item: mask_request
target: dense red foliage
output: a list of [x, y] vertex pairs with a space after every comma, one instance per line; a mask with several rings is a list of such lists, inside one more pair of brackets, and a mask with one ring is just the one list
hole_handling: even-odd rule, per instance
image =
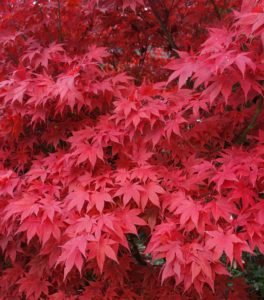
[[184, 0], [23, 0], [9, 0], [0, 3], [0, 257], [0, 299], [69, 299], [149, 299], [184, 300], [197, 299], [216, 300], [254, 299], [248, 292], [248, 287], [242, 279], [231, 280], [229, 274], [231, 268], [244, 268], [243, 252], [251, 254], [257, 249], [264, 254], [264, 133], [261, 129], [264, 124], [263, 102], [264, 58], [264, 1]]

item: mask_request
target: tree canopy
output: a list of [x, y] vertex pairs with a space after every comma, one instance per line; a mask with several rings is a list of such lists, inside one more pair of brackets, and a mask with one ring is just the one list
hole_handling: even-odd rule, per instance
[[244, 272], [249, 257], [264, 253], [264, 118], [263, 109], [264, 51], [264, 1], [243, 0], [14, 0], [0, 2], [0, 299], [102, 300], [123, 299], [192, 300], [197, 299], [216, 300], [255, 299], [244, 277], [233, 276], [235, 272]]

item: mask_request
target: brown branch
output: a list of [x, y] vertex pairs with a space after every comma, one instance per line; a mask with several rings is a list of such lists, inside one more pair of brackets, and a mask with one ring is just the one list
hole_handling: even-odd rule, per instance
[[221, 15], [218, 7], [215, 2], [215, 0], [210, 0], [210, 1], [212, 4], [214, 8], [216, 14], [219, 20], [221, 20]]
[[259, 99], [257, 105], [255, 112], [250, 122], [239, 137], [237, 141], [238, 144], [242, 144], [246, 141], [247, 135], [255, 126], [257, 121], [258, 117], [260, 114], [262, 110], [263, 104], [263, 100], [262, 96], [258, 96], [255, 98]]

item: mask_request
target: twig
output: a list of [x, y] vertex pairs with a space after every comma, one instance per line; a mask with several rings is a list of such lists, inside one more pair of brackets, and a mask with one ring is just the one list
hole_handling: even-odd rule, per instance
[[45, 24], [44, 16], [42, 8], [39, 4], [38, 2], [37, 6], [38, 4], [38, 7], [41, 17], [43, 24], [45, 30], [48, 35], [50, 43], [51, 41], [52, 43], [52, 36], [50, 31], [46, 23]]
[[167, 25], [169, 16], [169, 12], [170, 11], [166, 10], [166, 20], [162, 20], [160, 16], [156, 10], [155, 9], [153, 4], [151, 0], [149, 1], [149, 5], [151, 9], [153, 14], [159, 23], [160, 27], [167, 39], [170, 47], [172, 50], [176, 50], [174, 51], [174, 55], [178, 58], [179, 56], [177, 52], [176, 51], [178, 50], [178, 46], [176, 44], [174, 40], [171, 32], [168, 28]]
[[88, 33], [89, 33], [92, 28], [94, 24], [94, 12], [96, 5], [95, 3], [93, 9], [91, 13], [91, 17], [89, 22], [84, 31], [81, 35], [79, 41], [79, 43], [84, 40], [84, 37], [85, 39]]
[[134, 236], [131, 234], [130, 234], [128, 239], [129, 241], [131, 252], [133, 256], [140, 265], [147, 265], [147, 263], [140, 253]]
[[148, 50], [148, 41], [147, 39], [146, 44], [141, 50], [141, 56], [139, 61], [137, 73], [136, 84], [140, 84], [142, 80], [142, 74], [145, 61]]
[[17, 65], [19, 64], [19, 60], [10, 52], [9, 51], [7, 55], [14, 64]]
[[60, 0], [57, 0], [57, 6], [58, 8], [57, 13], [58, 21], [57, 25], [58, 31], [58, 36], [59, 42], [63, 42], [62, 26], [61, 19], [61, 5]]
[[170, 9], [168, 10], [171, 10], [173, 8], [175, 0], [172, 0]]
[[247, 135], [255, 126], [257, 119], [260, 114], [262, 110], [263, 104], [263, 98], [261, 96], [257, 96], [257, 98], [259, 98], [255, 112], [250, 122], [239, 137], [237, 141], [238, 144], [242, 144], [246, 141]]
[[215, 2], [215, 0], [210, 0], [210, 1], [214, 7], [214, 9], [219, 20], [221, 20], [221, 15], [218, 7]]

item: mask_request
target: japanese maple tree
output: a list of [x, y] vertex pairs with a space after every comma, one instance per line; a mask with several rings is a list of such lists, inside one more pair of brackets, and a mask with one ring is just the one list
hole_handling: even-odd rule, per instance
[[244, 278], [231, 279], [232, 270], [244, 270], [247, 263], [245, 258], [264, 253], [264, 122], [263, 104], [264, 80], [264, 0], [19, 0], [6, 0], [0, 2], [0, 299], [54, 300], [93, 299], [159, 299], [184, 300], [199, 299], [216, 300], [254, 299]]

